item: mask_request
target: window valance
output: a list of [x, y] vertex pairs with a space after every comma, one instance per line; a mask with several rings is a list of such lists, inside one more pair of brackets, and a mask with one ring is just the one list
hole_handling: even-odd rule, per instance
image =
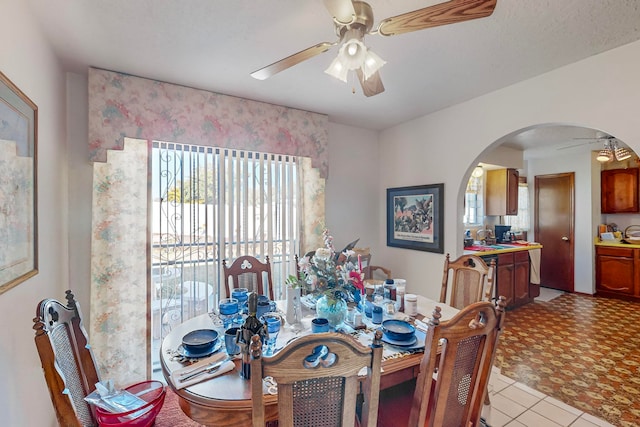
[[321, 177], [326, 178], [328, 173], [328, 117], [324, 115], [206, 91], [90, 67], [88, 84], [89, 100], [89, 133], [90, 157], [92, 161], [105, 162], [108, 149], [122, 150], [125, 137], [152, 140], [161, 140], [189, 144], [227, 147], [273, 153], [293, 155], [312, 158], [312, 166], [319, 169]]

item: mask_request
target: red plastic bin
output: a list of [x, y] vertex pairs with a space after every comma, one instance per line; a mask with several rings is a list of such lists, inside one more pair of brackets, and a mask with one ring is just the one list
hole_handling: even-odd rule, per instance
[[96, 406], [96, 416], [99, 426], [136, 427], [146, 427], [151, 426], [163, 405], [166, 393], [165, 386], [161, 381], [150, 380], [138, 383], [124, 389], [148, 402], [139, 408], [130, 411], [118, 413], [113, 413]]

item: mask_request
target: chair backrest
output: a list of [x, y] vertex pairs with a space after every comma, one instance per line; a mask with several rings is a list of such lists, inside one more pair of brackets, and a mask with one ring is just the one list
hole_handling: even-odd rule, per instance
[[391, 270], [381, 266], [369, 265], [363, 268], [363, 273], [364, 277], [363, 280], [377, 280], [392, 279], [392, 275]]
[[35, 342], [58, 421], [61, 426], [96, 426], [97, 422], [91, 406], [83, 399], [95, 389], [95, 384], [100, 381], [98, 372], [82, 321], [80, 308], [71, 291], [66, 290], [67, 305], [65, 305], [53, 299], [45, 299], [38, 304], [34, 320]]
[[243, 287], [255, 292], [259, 295], [266, 295], [273, 300], [278, 299], [274, 296], [271, 274], [271, 264], [267, 255], [264, 263], [252, 256], [240, 256], [234, 260], [230, 266], [227, 266], [226, 260], [223, 260], [223, 267], [225, 282], [227, 285], [228, 295], [230, 296], [234, 288]]
[[253, 409], [253, 426], [264, 427], [264, 411], [263, 378], [270, 375], [277, 382], [278, 404], [278, 425], [282, 427], [305, 426], [354, 426], [356, 402], [361, 390], [359, 372], [366, 366], [367, 374], [363, 381], [362, 391], [364, 398], [360, 423], [363, 426], [375, 427], [377, 422], [382, 354], [381, 331], [376, 331], [371, 347], [365, 347], [349, 335], [329, 332], [308, 335], [298, 338], [272, 357], [262, 357], [259, 337], [254, 336], [252, 342], [251, 380]]
[[474, 255], [464, 255], [451, 262], [448, 252], [445, 259], [440, 302], [445, 303], [448, 289], [449, 281], [451, 284], [451, 297], [448, 305], [461, 309], [470, 304], [475, 302], [491, 300], [493, 292], [493, 287], [495, 275], [495, 260], [492, 259], [489, 266], [485, 263], [483, 259]]
[[[409, 422], [409, 426], [477, 426], [480, 418], [485, 394], [495, 355], [496, 348], [504, 319], [505, 298], [501, 296], [495, 303], [484, 301], [474, 303], [464, 308], [450, 320], [440, 323], [441, 308], [437, 306], [430, 320], [425, 342], [425, 351], [420, 367], [420, 372], [416, 384]], [[437, 371], [437, 379], [433, 378]]]
[[370, 265], [371, 261], [371, 256], [370, 248], [368, 247], [364, 248], [354, 247], [353, 249], [356, 259], [359, 255], [360, 257], [360, 261], [363, 270]]

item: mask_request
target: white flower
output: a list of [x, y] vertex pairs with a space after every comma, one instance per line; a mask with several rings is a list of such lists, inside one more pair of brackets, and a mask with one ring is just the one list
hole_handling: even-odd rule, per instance
[[330, 249], [326, 248], [318, 248], [315, 253], [315, 257], [319, 259], [325, 260], [329, 260], [331, 257], [332, 253]]

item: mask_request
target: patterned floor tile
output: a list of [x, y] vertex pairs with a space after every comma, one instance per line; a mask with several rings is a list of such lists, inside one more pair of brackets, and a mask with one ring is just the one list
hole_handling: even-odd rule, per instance
[[532, 303], [508, 312], [505, 318], [505, 325], [497, 352], [495, 365], [501, 369], [502, 374], [585, 412], [621, 427], [640, 426], [640, 304], [626, 301], [573, 294], [564, 294], [549, 301]]

